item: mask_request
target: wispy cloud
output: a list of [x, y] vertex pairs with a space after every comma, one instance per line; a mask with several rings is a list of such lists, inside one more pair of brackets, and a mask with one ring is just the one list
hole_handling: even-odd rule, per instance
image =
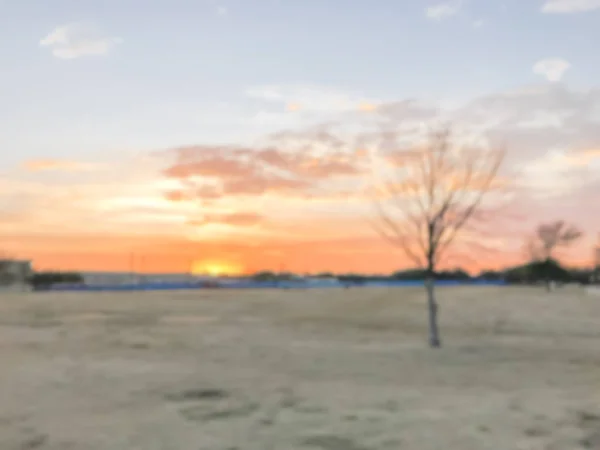
[[542, 12], [550, 14], [567, 14], [587, 12], [600, 9], [600, 0], [547, 0], [542, 7]]
[[[15, 172], [13, 180], [0, 180], [0, 209], [7, 219], [0, 224], [0, 246], [19, 254], [32, 255], [37, 262], [50, 265], [70, 258], [81, 268], [80, 252], [90, 253], [86, 260], [100, 268], [115, 268], [128, 262], [127, 254], [136, 245], [141, 253], [159, 248], [171, 257], [155, 257], [163, 269], [174, 269], [196, 255], [221, 261], [227, 248], [240, 254], [245, 264], [254, 269], [276, 267], [285, 256], [293, 270], [322, 268], [345, 270], [390, 270], [400, 263], [360, 220], [372, 212], [370, 199], [363, 195], [373, 168], [372, 161], [414, 144], [409, 124], [421, 125], [421, 134], [439, 117], [437, 109], [411, 100], [363, 105], [373, 113], [347, 114], [346, 106], [357, 109], [361, 96], [335, 91], [345, 102], [319, 126], [287, 129], [248, 145], [209, 145], [205, 143], [158, 152], [139, 177], [127, 177], [125, 172], [139, 170], [140, 161], [133, 161], [121, 175], [124, 162], [118, 159], [109, 170], [88, 172], [82, 177], [56, 173], [61, 183], [48, 184], [53, 175], [38, 171], [88, 170], [81, 163], [58, 160], [38, 160], [23, 162], [23, 167], [36, 173]], [[504, 141], [508, 149], [506, 169], [518, 168], [527, 182], [523, 198], [528, 202], [522, 226], [527, 228], [555, 214], [559, 203], [561, 213], [590, 230], [598, 223], [593, 204], [598, 188], [597, 172], [600, 163], [599, 90], [573, 90], [561, 83], [541, 83], [521, 89], [484, 96], [459, 108], [443, 112], [460, 133], [466, 127], [493, 144]], [[262, 90], [262, 100], [285, 108], [302, 91], [280, 87]], [[305, 104], [328, 110], [316, 97]], [[332, 93], [327, 88], [314, 88], [309, 92]], [[94, 233], [94, 237], [72, 237]], [[179, 238], [181, 244], [168, 243]]]
[[263, 101], [282, 105], [288, 111], [296, 111], [330, 113], [365, 110], [365, 105], [373, 105], [378, 102], [370, 100], [359, 94], [344, 91], [339, 89], [305, 84], [294, 84], [292, 85], [267, 85], [251, 87], [246, 90], [246, 95], [252, 98], [258, 99]]
[[455, 2], [442, 3], [428, 7], [425, 12], [427, 17], [432, 20], [440, 21], [446, 19], [455, 15], [461, 10], [462, 6], [462, 2], [458, 1], [453, 1]]
[[93, 171], [102, 169], [106, 166], [96, 163], [88, 163], [76, 161], [56, 159], [34, 159], [25, 161], [21, 165], [22, 168], [30, 172], [57, 171], [75, 172], [86, 171]]
[[94, 27], [84, 24], [76, 23], [57, 27], [39, 42], [40, 46], [50, 48], [54, 56], [61, 59], [75, 59], [83, 56], [104, 55], [108, 53], [114, 46], [123, 41], [119, 38], [106, 36], [98, 32]]
[[571, 64], [567, 61], [563, 59], [559, 58], [547, 58], [539, 61], [535, 63], [532, 69], [534, 73], [538, 75], [543, 76], [549, 81], [553, 82], [557, 82], [561, 80], [567, 70], [571, 68]]
[[223, 5], [223, 0], [209, 0], [210, 7], [213, 8], [214, 11], [217, 16], [227, 16], [229, 13], [229, 9], [224, 3]]
[[[182, 181], [184, 188], [180, 191], [169, 190], [166, 194], [167, 198], [176, 201], [195, 199], [211, 200], [241, 196], [261, 196], [267, 193], [288, 197], [316, 197], [329, 193], [322, 183], [338, 178], [359, 176], [366, 171], [365, 162], [358, 159], [353, 155], [335, 148], [337, 138], [326, 132], [304, 135], [303, 151], [289, 152], [290, 139], [282, 138], [273, 142], [273, 146], [261, 148], [198, 146], [174, 149], [169, 152], [175, 154], [175, 162], [163, 172], [168, 178]], [[325, 154], [316, 150], [319, 145], [326, 146], [330, 150]], [[277, 143], [287, 150], [276, 148]]]
[[250, 212], [233, 212], [235, 213], [217, 214], [207, 214], [200, 220], [189, 221], [191, 225], [200, 226], [205, 226], [213, 224], [226, 225], [236, 227], [252, 227], [261, 224], [265, 218], [261, 214]]

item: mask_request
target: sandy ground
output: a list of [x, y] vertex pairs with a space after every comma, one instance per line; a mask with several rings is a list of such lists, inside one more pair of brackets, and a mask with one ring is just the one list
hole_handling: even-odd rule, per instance
[[548, 294], [536, 288], [460, 287], [439, 290], [444, 349], [437, 351], [426, 348], [425, 308], [422, 290], [412, 288], [286, 291], [211, 291], [135, 293], [0, 294], [0, 449], [211, 450], [255, 449], [259, 450], [482, 449], [600, 449], [600, 297], [586, 295], [583, 289], [570, 288]]

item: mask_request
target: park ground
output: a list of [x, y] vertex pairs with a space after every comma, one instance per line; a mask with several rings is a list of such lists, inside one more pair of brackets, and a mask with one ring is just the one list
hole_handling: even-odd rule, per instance
[[120, 293], [18, 293], [0, 295], [0, 449], [95, 450], [254, 450], [319, 449], [323, 450], [428, 449], [600, 449], [600, 298], [585, 294], [583, 288], [567, 287], [547, 294], [542, 288], [484, 287], [459, 287], [439, 289], [444, 349], [427, 349], [425, 296], [419, 288], [300, 290], [220, 290]]

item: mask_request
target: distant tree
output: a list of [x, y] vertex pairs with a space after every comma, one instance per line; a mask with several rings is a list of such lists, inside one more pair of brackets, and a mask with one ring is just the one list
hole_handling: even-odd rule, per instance
[[276, 275], [277, 280], [284, 281], [288, 281], [293, 280], [297, 278], [297, 275], [294, 274], [290, 272], [281, 272], [277, 274]]
[[504, 274], [505, 273], [496, 271], [490, 270], [484, 270], [478, 274], [477, 278], [488, 281], [494, 281], [503, 280], [504, 278]]
[[251, 276], [252, 281], [263, 282], [268, 282], [277, 280], [277, 276], [275, 273], [268, 271], [263, 271], [255, 274]]
[[343, 274], [336, 277], [342, 282], [354, 285], [361, 285], [368, 281], [366, 276], [358, 274]]
[[575, 281], [579, 275], [575, 272], [572, 272], [565, 268], [556, 260], [551, 259], [546, 261], [533, 261], [526, 264], [507, 269], [504, 273], [504, 279], [509, 283], [525, 283], [530, 284], [534, 283], [546, 282], [548, 277], [554, 281], [565, 282]]
[[[392, 274], [391, 278], [395, 280], [410, 281], [424, 281], [427, 277], [427, 269], [410, 269], [403, 271], [399, 271]], [[456, 269], [452, 271], [436, 271], [433, 277], [437, 280], [450, 280], [463, 281], [470, 280], [471, 276], [467, 272], [462, 269]]]
[[547, 290], [550, 290], [551, 282], [554, 281], [552, 274], [551, 263], [555, 258], [555, 254], [558, 249], [568, 247], [574, 242], [582, 237], [582, 232], [574, 226], [566, 224], [565, 221], [559, 220], [546, 224], [542, 224], [538, 226], [534, 235], [527, 241], [527, 250], [530, 261], [545, 263], [542, 267], [546, 267], [545, 285]]
[[29, 277], [29, 282], [34, 290], [43, 290], [48, 289], [57, 284], [80, 284], [84, 282], [84, 280], [81, 274], [74, 272], [36, 272]]
[[596, 284], [600, 283], [600, 233], [598, 236], [598, 241], [594, 248], [593, 253], [593, 260], [594, 260], [592, 273], [591, 282]]
[[578, 283], [582, 285], [588, 285], [591, 281], [593, 284], [594, 273], [593, 269], [574, 268], [569, 270], [570, 278], [569, 282]]
[[438, 304], [435, 297], [434, 280], [436, 271], [441, 260], [453, 243], [457, 235], [476, 217], [484, 198], [498, 187], [497, 176], [505, 152], [493, 149], [472, 149], [453, 145], [449, 129], [431, 134], [426, 147], [402, 152], [394, 162], [397, 170], [391, 179], [380, 182], [373, 199], [378, 213], [372, 226], [385, 240], [401, 249], [418, 267], [425, 269], [425, 284], [427, 296], [429, 325], [429, 343], [432, 348], [442, 347], [438, 324]]
[[392, 278], [396, 280], [409, 281], [419, 281], [424, 280], [426, 276], [426, 270], [419, 268], [417, 269], [410, 269], [396, 272], [392, 274]]
[[503, 277], [506, 282], [510, 284], [522, 284], [535, 282], [535, 278], [529, 265], [529, 264], [523, 265], [506, 269], [503, 274]]
[[335, 276], [333, 273], [329, 272], [322, 272], [315, 275], [315, 278], [334, 278]]
[[466, 281], [471, 280], [471, 275], [467, 272], [464, 270], [459, 268], [451, 271], [442, 272], [442, 276], [438, 278], [441, 279], [452, 280], [459, 281]]

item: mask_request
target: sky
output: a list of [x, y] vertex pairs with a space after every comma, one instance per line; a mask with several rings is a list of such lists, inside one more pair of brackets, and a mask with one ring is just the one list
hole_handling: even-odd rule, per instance
[[586, 236], [562, 256], [572, 264], [587, 264], [600, 226], [600, 56], [600, 0], [459, 0], [455, 1], [339, 0], [105, 0], [101, 2], [66, 0], [0, 0], [0, 213], [0, 251], [7, 256], [32, 259], [39, 269], [245, 272], [275, 270], [385, 273], [410, 266], [405, 256], [373, 233], [373, 204], [368, 195], [377, 159], [414, 144], [429, 130], [446, 123], [461, 142], [490, 147], [503, 146], [507, 152], [503, 173], [518, 175], [519, 193], [511, 202], [512, 211], [489, 222], [486, 233], [495, 253], [453, 261], [457, 265], [498, 267], [520, 261], [522, 240], [541, 222], [563, 219], [580, 227]]

